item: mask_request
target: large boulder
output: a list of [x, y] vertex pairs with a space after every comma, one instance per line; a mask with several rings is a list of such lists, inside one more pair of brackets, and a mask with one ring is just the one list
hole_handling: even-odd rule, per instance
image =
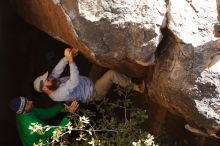
[[173, 112], [183, 116], [190, 124], [199, 129], [203, 129], [203, 131], [209, 134], [215, 133], [220, 130], [220, 64], [219, 62], [220, 58], [219, 49], [215, 49], [215, 39], [213, 33], [214, 25], [217, 21], [216, 3], [212, 1], [200, 0], [194, 0], [190, 2], [183, 0], [178, 1], [174, 0], [170, 0], [168, 4], [167, 19], [167, 28], [165, 31], [167, 38], [163, 40], [164, 46], [158, 50], [159, 56], [153, 72], [153, 76], [150, 83], [148, 85], [148, 91], [151, 98]]
[[[79, 47], [82, 54], [91, 61], [97, 64], [126, 73], [134, 77], [147, 76], [151, 77], [147, 85], [149, 94], [152, 99], [172, 112], [180, 115], [186, 119], [190, 124], [202, 129], [209, 134], [220, 130], [220, 99], [219, 95], [220, 91], [219, 79], [220, 75], [219, 50], [214, 47], [216, 39], [213, 34], [213, 27], [217, 22], [217, 5], [215, 1], [201, 0], [171, 0], [167, 1], [161, 0], [99, 0], [95, 1], [87, 0], [77, 0], [73, 1], [67, 0], [16, 0], [16, 7], [20, 15], [26, 20], [53, 37], [74, 47]], [[155, 65], [151, 75], [147, 74], [146, 69], [150, 65]], [[164, 31], [163, 36], [160, 32], [161, 27]]]
[[122, 0], [97, 0], [99, 1], [84, 0], [72, 1], [66, 0], [16, 0], [16, 7], [21, 16], [30, 23], [49, 34], [53, 37], [70, 45], [70, 46], [79, 47], [82, 53], [90, 60], [100, 65], [118, 70], [122, 72], [126, 73], [135, 77], [139, 77], [144, 75], [146, 67], [147, 66], [154, 64], [155, 56], [155, 52], [162, 36], [160, 32], [160, 28], [165, 17], [166, 8], [164, 0], [157, 0], [153, 1], [149, 0], [141, 1], [143, 0], [134, 0], [130, 1]]

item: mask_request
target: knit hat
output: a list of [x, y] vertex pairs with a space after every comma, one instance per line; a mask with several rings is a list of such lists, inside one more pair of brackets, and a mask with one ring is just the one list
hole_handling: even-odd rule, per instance
[[22, 114], [25, 108], [25, 107], [27, 100], [25, 97], [20, 97], [12, 99], [9, 103], [9, 107], [18, 114]]
[[43, 84], [45, 80], [46, 80], [48, 76], [48, 72], [47, 72], [42, 75], [36, 78], [34, 82], [34, 89], [38, 92], [42, 92]]

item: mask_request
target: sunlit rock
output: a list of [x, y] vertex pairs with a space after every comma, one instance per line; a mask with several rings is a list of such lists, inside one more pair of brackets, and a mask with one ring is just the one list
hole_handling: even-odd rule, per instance
[[167, 19], [167, 29], [165, 33], [168, 38], [164, 41], [164, 46], [160, 48], [160, 55], [154, 69], [152, 81], [148, 85], [148, 91], [151, 98], [173, 112], [183, 116], [191, 125], [203, 130], [209, 134], [213, 132], [215, 133], [220, 130], [220, 79], [219, 49], [215, 48], [216, 39], [213, 34], [214, 24], [218, 23], [217, 18], [216, 4], [212, 1], [200, 0], [193, 0], [190, 2], [183, 0], [178, 1], [174, 0], [170, 0], [168, 4]]
[[134, 0], [130, 1], [124, 0], [100, 0], [96, 1], [86, 0], [78, 0], [74, 1], [64, 0], [28, 0], [30, 1], [22, 0], [17, 0], [17, 7], [19, 14], [32, 24], [51, 35], [51, 36], [72, 46], [79, 47], [82, 53], [89, 59], [100, 65], [118, 70], [129, 74], [133, 76], [139, 76], [143, 75], [146, 66], [153, 65], [155, 60], [155, 52], [162, 37], [160, 30], [161, 27], [165, 18], [166, 10], [165, 2], [162, 0], [154, 0], [156, 1], [148, 0]]

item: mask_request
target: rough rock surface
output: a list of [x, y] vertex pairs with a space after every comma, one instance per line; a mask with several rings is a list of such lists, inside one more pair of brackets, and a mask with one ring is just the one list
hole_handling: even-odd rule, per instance
[[165, 45], [160, 51], [161, 52], [154, 69], [153, 77], [148, 86], [149, 95], [155, 100], [166, 107], [170, 110], [181, 115], [192, 125], [205, 130], [209, 133], [212, 131], [220, 131], [220, 84], [219, 80], [220, 74], [220, 66], [219, 61], [220, 59], [219, 50], [214, 47], [216, 38], [214, 38], [213, 31], [214, 24], [217, 23], [217, 18], [216, 3], [210, 1], [200, 0], [194, 0], [190, 3], [183, 0], [180, 1], [170, 0], [168, 4], [168, 9], [167, 14], [168, 18], [167, 21], [166, 40], [163, 40]]
[[[160, 28], [165, 17], [166, 8], [164, 0], [157, 0], [153, 1], [149, 0], [135, 0], [131, 1], [121, 0], [96, 0], [98, 1], [84, 0], [73, 1], [65, 0], [32, 0], [28, 1], [24, 0], [17, 0], [17, 5], [18, 11], [26, 20], [52, 36], [72, 46], [80, 47], [85, 56], [91, 60], [92, 60], [100, 65], [122, 71], [125, 69], [127, 73], [133, 76], [140, 76], [144, 73], [146, 66], [154, 64], [155, 56], [155, 52], [161, 37]], [[122, 65], [124, 69], [122, 70]]]
[[[220, 17], [220, 1], [218, 0], [216, 0], [217, 6], [218, 17]], [[218, 20], [219, 22], [220, 20], [220, 19]]]
[[[89, 59], [97, 64], [118, 70], [137, 77], [143, 75], [152, 77], [147, 85], [149, 94], [151, 98], [171, 111], [182, 116], [191, 124], [203, 129], [207, 132], [220, 130], [220, 86], [219, 82], [220, 72], [220, 66], [219, 61], [220, 57], [219, 50], [214, 47], [216, 39], [212, 33], [214, 24], [217, 23], [217, 2], [219, 8], [219, 1], [215, 2], [210, 0], [137, 0], [130, 1], [124, 0], [99, 0], [95, 1], [87, 0], [79, 0], [75, 1], [65, 0], [17, 0], [16, 4], [19, 14], [29, 22], [54, 37], [72, 46], [80, 47], [80, 51]], [[155, 64], [152, 75], [146, 74], [146, 66]], [[163, 40], [160, 42], [162, 36], [159, 29], [164, 28]]]

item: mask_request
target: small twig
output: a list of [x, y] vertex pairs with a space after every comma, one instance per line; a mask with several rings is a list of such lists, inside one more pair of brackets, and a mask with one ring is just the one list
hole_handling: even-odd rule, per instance
[[92, 130], [98, 132], [104, 132], [102, 131], [107, 132], [116, 132], [117, 133], [119, 131], [115, 130], [103, 129], [105, 130]]
[[113, 105], [124, 109], [125, 107], [112, 103], [108, 103], [111, 105]]
[[[124, 106], [125, 114], [124, 112], [125, 116], [125, 124], [127, 120], [127, 109], [125, 103]], [[128, 94], [126, 90], [125, 93], [125, 101], [126, 101]]]
[[192, 0], [187, 0], [187, 1], [195, 12], [198, 13], [198, 11], [192, 3]]

